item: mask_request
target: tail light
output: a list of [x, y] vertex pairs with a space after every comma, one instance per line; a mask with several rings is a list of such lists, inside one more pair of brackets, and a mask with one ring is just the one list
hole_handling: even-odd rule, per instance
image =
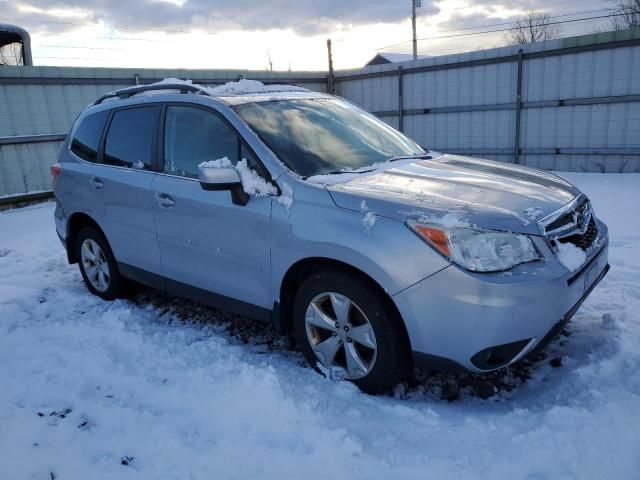
[[54, 189], [57, 181], [62, 172], [62, 168], [61, 164], [57, 163], [56, 163], [51, 166], [50, 170], [52, 177], [52, 189]]

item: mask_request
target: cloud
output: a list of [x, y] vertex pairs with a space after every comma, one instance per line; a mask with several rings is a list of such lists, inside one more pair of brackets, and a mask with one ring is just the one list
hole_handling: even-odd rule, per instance
[[[566, 5], [561, 1], [557, 5], [537, 3], [532, 1], [513, 3], [498, 3], [494, 0], [474, 0], [473, 7], [466, 9], [454, 10], [449, 18], [445, 21], [439, 22], [438, 27], [443, 31], [443, 35], [455, 35], [459, 34], [468, 35], [468, 43], [474, 45], [480, 43], [486, 38], [497, 38], [504, 36], [504, 32], [496, 32], [496, 35], [486, 37], [482, 35], [475, 35], [476, 32], [507, 29], [512, 26], [521, 14], [530, 10], [536, 10], [546, 13], [552, 17], [552, 21], [561, 21], [597, 15], [589, 12], [604, 7], [600, 0], [585, 0], [579, 5]], [[564, 27], [560, 26], [561, 36], [565, 28], [568, 34], [591, 33], [594, 29], [593, 24], [577, 22], [570, 31], [569, 25]]]
[[[166, 0], [29, 0], [17, 4], [12, 2], [9, 13], [18, 18], [45, 20], [39, 23], [34, 21], [31, 31], [47, 29], [72, 29], [77, 27], [68, 23], [83, 23], [103, 22], [107, 25], [125, 29], [189, 30], [200, 29], [210, 31], [291, 29], [302, 35], [314, 35], [337, 30], [351, 24], [356, 25], [395, 22], [408, 18], [410, 11], [410, 2], [391, 0], [225, 0], [187, 0], [183, 2]], [[81, 20], [60, 16], [59, 11], [82, 11], [86, 14]], [[422, 14], [436, 13], [438, 9], [433, 1], [423, 2]], [[46, 23], [45, 22], [68, 22], [66, 23]]]

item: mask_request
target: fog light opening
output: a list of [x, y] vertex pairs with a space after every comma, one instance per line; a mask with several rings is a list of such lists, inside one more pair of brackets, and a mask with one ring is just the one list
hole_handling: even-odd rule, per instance
[[480, 370], [494, 370], [508, 364], [519, 360], [527, 354], [535, 344], [535, 338], [530, 338], [522, 340], [495, 346], [477, 352], [471, 359], [472, 364]]

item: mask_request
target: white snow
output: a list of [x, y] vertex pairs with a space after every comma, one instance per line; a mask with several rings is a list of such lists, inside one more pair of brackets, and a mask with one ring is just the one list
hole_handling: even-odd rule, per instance
[[273, 184], [269, 183], [255, 171], [248, 167], [246, 159], [239, 160], [235, 167], [240, 176], [243, 188], [246, 193], [250, 195], [258, 196], [277, 195], [277, 189]]
[[403, 216], [422, 224], [438, 225], [447, 229], [456, 228], [473, 227], [465, 218], [465, 214], [462, 212], [450, 212], [443, 215], [427, 214], [418, 210], [414, 210], [406, 211], [402, 210], [397, 213]]
[[[182, 80], [175, 78], [166, 78], [158, 82], [154, 83], [150, 85], [165, 85], [169, 84], [176, 85], [187, 85], [192, 86], [193, 82], [190, 80]], [[180, 93], [180, 90], [176, 89], [166, 89], [162, 90], [156, 90], [144, 91], [135, 95], [139, 96], [151, 96], [170, 93]], [[112, 100], [116, 100], [119, 98], [115, 97], [106, 99], [105, 101]]]
[[246, 79], [240, 79], [242, 80], [229, 82], [220, 86], [206, 88], [210, 93], [217, 96], [222, 96], [248, 94], [254, 94], [280, 92], [307, 92], [308, 90], [300, 86], [279, 84], [270, 85], [266, 85], [259, 81]]
[[556, 242], [556, 246], [555, 248], [558, 260], [564, 266], [570, 271], [576, 271], [584, 264], [587, 258], [586, 252], [580, 248], [570, 243], [566, 243]]
[[534, 222], [538, 220], [538, 218], [542, 216], [543, 212], [543, 210], [537, 207], [528, 207], [524, 210], [526, 215], [531, 222]]
[[288, 213], [293, 205], [293, 200], [294, 195], [293, 188], [289, 183], [283, 182], [281, 190], [282, 191], [281, 195], [277, 198], [277, 202], [284, 206]]
[[202, 168], [234, 168], [239, 174], [243, 190], [249, 195], [259, 196], [276, 195], [278, 190], [273, 184], [269, 183], [255, 171], [248, 166], [246, 158], [239, 161], [234, 166], [227, 156], [216, 160], [202, 162], [198, 166]]
[[362, 174], [356, 173], [352, 173], [348, 171], [343, 172], [345, 173], [333, 174], [315, 175], [307, 177], [305, 180], [310, 183], [314, 184], [325, 185], [333, 185], [341, 183], [344, 183], [359, 177]]
[[[305, 366], [300, 355], [281, 346], [265, 327], [255, 326], [262, 334], [246, 342], [223, 328], [244, 328], [242, 319], [151, 294], [107, 303], [87, 293], [76, 266], [68, 266], [53, 227], [53, 203], [0, 212], [0, 477], [10, 479], [89, 479], [280, 478], [455, 479], [495, 478], [566, 479], [639, 478], [640, 466], [640, 219], [632, 206], [640, 204], [640, 174], [565, 174], [590, 196], [596, 212], [610, 227], [610, 273], [578, 311], [568, 329], [571, 334], [550, 344], [547, 357], [534, 363], [529, 372], [532, 378], [522, 384], [514, 379], [515, 369], [502, 373], [499, 379], [513, 386], [484, 401], [463, 389], [460, 399], [449, 403], [438, 395], [456, 377], [438, 376], [398, 385], [393, 396], [367, 397], [347, 382], [327, 380]], [[553, 369], [548, 360], [561, 357], [563, 366]]]
[[365, 200], [361, 200], [360, 209], [363, 214], [362, 222], [366, 233], [369, 234], [375, 225], [376, 221], [376, 217], [375, 213], [370, 210], [367, 205]]
[[[391, 161], [385, 161], [376, 163], [355, 169], [344, 168], [340, 173], [312, 175], [304, 180], [310, 183], [329, 186], [347, 182], [372, 172], [379, 172], [399, 166], [411, 163], [416, 162], [416, 158]], [[434, 158], [442, 154], [429, 151], [428, 155]]]
[[[237, 81], [231, 81], [219, 86], [209, 87], [198, 84], [189, 79], [185, 80], [174, 78], [166, 78], [158, 82], [153, 83], [152, 85], [186, 85], [199, 87], [211, 95], [216, 96], [228, 96], [250, 94], [259, 94], [279, 92], [307, 92], [310, 91], [300, 86], [281, 84], [266, 85], [260, 81], [245, 79], [241, 79]], [[150, 90], [152, 91], [142, 92], [137, 95], [154, 95], [170, 93], [179, 93], [179, 90]]]
[[233, 166], [232, 162], [226, 156], [219, 159], [201, 162], [198, 166], [201, 168], [232, 168]]

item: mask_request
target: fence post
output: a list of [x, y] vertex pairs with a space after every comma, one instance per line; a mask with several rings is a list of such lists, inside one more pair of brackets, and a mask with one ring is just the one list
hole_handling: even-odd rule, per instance
[[517, 68], [517, 93], [516, 97], [515, 120], [514, 147], [513, 155], [515, 164], [520, 164], [520, 141], [521, 119], [522, 97], [522, 81], [523, 59], [523, 50], [519, 49], [518, 53]]
[[398, 125], [401, 132], [403, 132], [403, 126], [404, 128], [403, 121], [404, 112], [403, 105], [403, 69], [400, 65], [398, 68], [398, 111], [399, 121]]

